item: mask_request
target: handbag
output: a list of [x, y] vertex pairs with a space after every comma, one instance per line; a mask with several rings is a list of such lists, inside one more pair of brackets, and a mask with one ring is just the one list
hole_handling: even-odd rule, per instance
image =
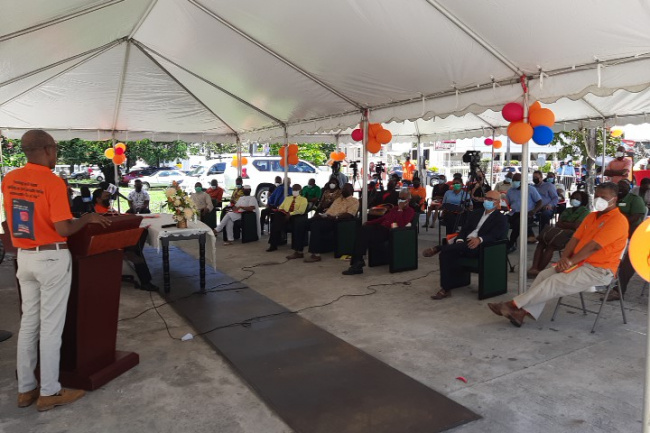
[[557, 228], [557, 227], [548, 226], [540, 233], [539, 237], [542, 242], [551, 247], [557, 250], [562, 250], [566, 245], [569, 241], [575, 232], [574, 230]]

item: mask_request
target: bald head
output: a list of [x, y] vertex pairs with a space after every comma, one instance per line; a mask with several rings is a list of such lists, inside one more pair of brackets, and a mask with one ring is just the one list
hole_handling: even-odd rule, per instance
[[51, 169], [55, 168], [57, 156], [57, 145], [52, 136], [41, 130], [30, 130], [23, 135], [21, 141], [21, 147], [27, 158], [28, 162], [39, 165], [47, 166]]
[[491, 190], [487, 192], [486, 195], [487, 198], [495, 200], [500, 201], [501, 195], [498, 191], [494, 190]]

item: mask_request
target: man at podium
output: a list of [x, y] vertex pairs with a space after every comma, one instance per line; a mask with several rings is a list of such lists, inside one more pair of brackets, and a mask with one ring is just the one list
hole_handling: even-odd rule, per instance
[[[12, 242], [18, 250], [18, 268], [17, 277], [21, 286], [22, 316], [17, 348], [18, 406], [26, 407], [36, 402], [39, 411], [45, 411], [57, 406], [72, 403], [85, 395], [83, 390], [62, 389], [59, 380], [60, 351], [72, 276], [71, 256], [66, 243], [67, 237], [91, 223], [99, 224], [104, 227], [110, 225], [110, 219], [95, 213], [84, 214], [80, 219], [72, 219], [66, 187], [62, 179], [51, 173], [57, 161], [57, 144], [51, 136], [42, 130], [30, 130], [22, 136], [22, 147], [28, 162], [25, 167], [12, 171], [6, 175], [2, 187], [5, 209]], [[39, 338], [40, 342], [40, 391], [34, 372], [38, 362]]]

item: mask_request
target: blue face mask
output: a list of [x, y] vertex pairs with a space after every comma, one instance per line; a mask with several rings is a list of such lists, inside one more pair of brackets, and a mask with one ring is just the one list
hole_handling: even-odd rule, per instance
[[87, 203], [92, 201], [92, 197], [82, 197], [82, 202]]
[[519, 181], [512, 181], [512, 187], [516, 189], [520, 187], [521, 186], [521, 182]]
[[545, 181], [549, 183], [554, 184], [555, 182], [555, 178], [546, 178]]
[[570, 201], [572, 207], [578, 207], [582, 204], [580, 200], [572, 199]]
[[495, 205], [493, 201], [489, 200], [485, 201], [484, 201], [483, 205], [486, 210], [490, 210], [494, 209]]

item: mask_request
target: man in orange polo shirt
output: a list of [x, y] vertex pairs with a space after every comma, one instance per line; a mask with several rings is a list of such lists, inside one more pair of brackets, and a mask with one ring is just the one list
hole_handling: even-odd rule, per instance
[[541, 314], [546, 302], [551, 299], [581, 292], [591, 287], [609, 284], [618, 269], [621, 255], [626, 245], [629, 225], [627, 219], [619, 210], [617, 206], [618, 186], [611, 182], [600, 184], [595, 190], [595, 210], [584, 219], [565, 248], [560, 259], [555, 266], [540, 272], [529, 290], [508, 302], [487, 304], [495, 314], [507, 317], [514, 326], [521, 327], [525, 318], [528, 314], [536, 320]]
[[[18, 407], [28, 407], [36, 401], [39, 412], [58, 406], [71, 403], [84, 396], [84, 391], [78, 390], [62, 389], [58, 380], [61, 340], [64, 325], [71, 282], [71, 259], [66, 242], [68, 236], [76, 232], [89, 223], [96, 223], [106, 226], [111, 223], [108, 219], [95, 213], [85, 214], [79, 219], [72, 219], [66, 187], [62, 179], [52, 173], [57, 157], [57, 145], [51, 135], [39, 130], [31, 130], [22, 136], [22, 148], [28, 161], [25, 167], [12, 171], [6, 175], [2, 186], [6, 215], [13, 245], [18, 249], [18, 266], [17, 277], [20, 283], [22, 316], [17, 348]], [[34, 372], [39, 360], [38, 351], [40, 347], [40, 391]]]

